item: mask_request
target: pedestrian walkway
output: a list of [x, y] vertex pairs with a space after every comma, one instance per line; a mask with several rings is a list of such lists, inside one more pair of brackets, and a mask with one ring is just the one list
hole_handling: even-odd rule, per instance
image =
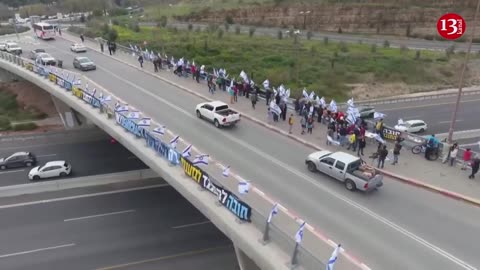
[[[477, 180], [468, 180], [468, 173], [471, 171], [464, 171], [460, 170], [459, 166], [453, 168], [439, 162], [428, 161], [421, 155], [415, 155], [408, 149], [404, 147], [401, 151], [398, 164], [394, 166], [386, 161], [384, 170], [386, 175], [392, 176], [393, 178], [422, 186], [427, 186], [431, 185], [439, 188], [435, 190], [453, 197], [457, 195], [447, 194], [450, 192], [457, 193], [478, 200], [480, 205], [480, 176], [477, 176]], [[214, 95], [209, 94], [205, 80], [198, 83], [191, 78], [181, 78], [169, 71], [163, 70], [157, 73], [153, 73], [154, 67], [149, 61], [144, 64], [143, 70], [168, 82], [210, 99], [218, 100], [229, 103], [230, 99], [227, 92], [217, 90]], [[271, 124], [271, 128], [283, 130], [282, 134], [289, 134], [288, 117], [292, 112], [295, 117], [294, 126], [292, 131], [292, 135], [320, 148], [332, 151], [342, 150], [347, 152], [350, 150], [343, 149], [339, 146], [332, 146], [326, 145], [326, 134], [327, 130], [325, 125], [316, 122], [313, 130], [313, 134], [307, 134], [301, 135], [300, 119], [294, 111], [287, 111], [287, 121], [280, 120]], [[238, 97], [238, 101], [234, 104], [230, 104], [234, 109], [251, 118], [255, 118], [266, 123], [267, 121], [267, 106], [264, 100], [259, 100], [255, 110], [252, 108], [250, 100], [245, 97]], [[130, 65], [140, 68], [139, 64], [134, 56], [119, 51], [113, 56], [118, 60]], [[375, 142], [368, 142], [364, 152], [363, 158], [371, 164], [373, 162], [367, 158], [376, 151], [377, 145]], [[85, 45], [99, 51], [99, 45], [91, 41], [85, 40]], [[63, 37], [72, 40], [78, 40], [79, 38], [66, 33]], [[391, 152], [393, 145], [389, 143], [388, 148]], [[446, 192], [441, 192], [442, 188]]]

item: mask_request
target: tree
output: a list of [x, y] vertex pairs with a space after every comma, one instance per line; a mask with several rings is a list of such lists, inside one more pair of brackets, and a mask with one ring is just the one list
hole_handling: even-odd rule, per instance
[[163, 15], [164, 16], [161, 16], [157, 24], [157, 26], [164, 27], [166, 27], [168, 21], [167, 17]]
[[409, 37], [411, 36], [411, 26], [412, 25], [408, 24], [406, 30], [406, 36]]
[[114, 42], [115, 42], [118, 37], [118, 34], [116, 30], [111, 28], [109, 30], [104, 37], [108, 40]]
[[307, 33], [307, 40], [311, 40], [311, 39], [313, 36], [313, 32], [309, 31]]

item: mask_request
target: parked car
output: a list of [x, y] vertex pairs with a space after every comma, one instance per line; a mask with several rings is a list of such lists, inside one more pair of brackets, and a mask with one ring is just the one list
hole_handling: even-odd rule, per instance
[[305, 162], [309, 171], [314, 172], [319, 171], [344, 183], [346, 189], [353, 191], [357, 190], [368, 191], [374, 190], [383, 185], [383, 175], [379, 174], [375, 169], [363, 163], [363, 162], [360, 158], [347, 153], [341, 152], [319, 151], [313, 153], [308, 156]]
[[402, 132], [414, 133], [421, 132], [419, 133], [426, 131], [428, 127], [426, 123], [422, 120], [407, 120], [409, 121], [405, 121], [394, 126], [395, 129]]
[[49, 54], [47, 53], [38, 53], [37, 55], [36, 62], [37, 64], [42, 65], [50, 65], [55, 66], [56, 64], [57, 63], [55, 58]]
[[225, 126], [230, 126], [234, 125], [240, 121], [240, 114], [230, 109], [226, 103], [219, 101], [212, 101], [214, 102], [201, 103], [196, 106], [196, 114], [198, 118], [203, 118], [214, 123], [214, 125], [218, 128]]
[[17, 43], [13, 42], [7, 42], [5, 47], [6, 51], [13, 54], [18, 55], [22, 54], [22, 49]]
[[31, 169], [27, 177], [31, 180], [37, 180], [55, 177], [62, 177], [70, 175], [72, 171], [72, 168], [70, 164], [65, 161], [51, 161], [46, 163], [46, 164], [42, 166], [38, 166]]
[[37, 48], [39, 49], [34, 49], [29, 52], [29, 58], [32, 60], [36, 60], [38, 55], [38, 54], [47, 52], [43, 49]]
[[96, 66], [95, 63], [88, 58], [86, 57], [75, 57], [73, 61], [73, 67], [81, 70], [84, 71], [92, 70], [96, 70]]
[[87, 50], [86, 46], [82, 45], [84, 44], [75, 43], [71, 45], [70, 50], [73, 52], [77, 52], [75, 53], [82, 52], [86, 52]]
[[1, 158], [0, 161], [0, 169], [3, 170], [10, 168], [26, 167], [30, 167], [36, 164], [36, 158], [32, 153], [28, 152], [17, 152], [5, 158]]
[[359, 108], [360, 118], [364, 119], [367, 118], [374, 118], [375, 110], [375, 108], [371, 106], [362, 106], [360, 107]]

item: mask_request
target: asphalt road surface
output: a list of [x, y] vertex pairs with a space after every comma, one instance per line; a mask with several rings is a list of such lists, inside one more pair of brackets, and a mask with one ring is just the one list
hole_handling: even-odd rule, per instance
[[[103, 132], [95, 136], [91, 136], [92, 131], [79, 129], [74, 135], [72, 132], [65, 133], [43, 134], [37, 137], [31, 135], [23, 136], [30, 138], [25, 141], [20, 141], [20, 136], [16, 141], [0, 143], [0, 157], [5, 157], [13, 153], [21, 151], [31, 152], [37, 156], [39, 165], [49, 161], [60, 160], [67, 160], [72, 166], [73, 173], [70, 177], [77, 177], [118, 172], [148, 168], [142, 161], [137, 158], [119, 143], [115, 144], [111, 144], [107, 135]], [[14, 168], [0, 171], [0, 186], [23, 184], [29, 182], [27, 175], [31, 168]], [[78, 139], [72, 139], [72, 136]]]
[[239, 270], [231, 242], [193, 206], [171, 187], [167, 186], [133, 191], [122, 190], [122, 192], [98, 196], [91, 195], [105, 190], [98, 188], [87, 193], [90, 197], [71, 198], [70, 191], [56, 192], [48, 198], [70, 198], [60, 201], [34, 204], [26, 206], [18, 206], [23, 200], [19, 197], [17, 202], [11, 200], [14, 207], [5, 208], [1, 204], [0, 237], [0, 261], [1, 269], [8, 270], [58, 270], [62, 269], [77, 270], [153, 270], [164, 269], [187, 270], [196, 269], [203, 270]]
[[[443, 98], [421, 101], [416, 101], [377, 105], [374, 106], [377, 112], [381, 112], [386, 114], [385, 123], [390, 126], [394, 126], [400, 117], [404, 120], [424, 120], [428, 126], [427, 134], [433, 133], [435, 134], [448, 132], [450, 125], [451, 117], [456, 101], [456, 97]], [[470, 95], [466, 96], [462, 96], [457, 118], [455, 131], [475, 130], [480, 128], [480, 101], [480, 95]]]
[[[97, 71], [83, 73], [133, 106], [166, 126], [206, 153], [230, 166], [237, 172], [312, 224], [318, 227], [335, 241], [340, 243], [373, 269], [437, 269], [441, 270], [464, 269], [474, 269], [471, 265], [480, 266], [480, 258], [474, 248], [480, 240], [479, 227], [480, 210], [469, 205], [388, 179], [380, 190], [371, 194], [353, 193], [346, 191], [341, 184], [324, 176], [307, 172], [304, 163], [305, 157], [313, 151], [284, 137], [245, 120], [233, 129], [216, 129], [209, 123], [197, 119], [194, 113], [194, 106], [203, 101], [159, 80], [93, 51], [85, 53], [97, 64]], [[58, 39], [50, 42], [41, 42], [56, 57], [64, 60], [65, 67], [70, 68], [74, 55], [69, 52], [70, 42]]]

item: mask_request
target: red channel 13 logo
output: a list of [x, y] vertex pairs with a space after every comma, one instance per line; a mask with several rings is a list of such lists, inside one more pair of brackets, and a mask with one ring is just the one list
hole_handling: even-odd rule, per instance
[[466, 29], [466, 24], [464, 19], [460, 15], [453, 13], [448, 13], [441, 16], [437, 22], [437, 30], [440, 35], [444, 38], [450, 40], [454, 40], [460, 38], [465, 33]]

